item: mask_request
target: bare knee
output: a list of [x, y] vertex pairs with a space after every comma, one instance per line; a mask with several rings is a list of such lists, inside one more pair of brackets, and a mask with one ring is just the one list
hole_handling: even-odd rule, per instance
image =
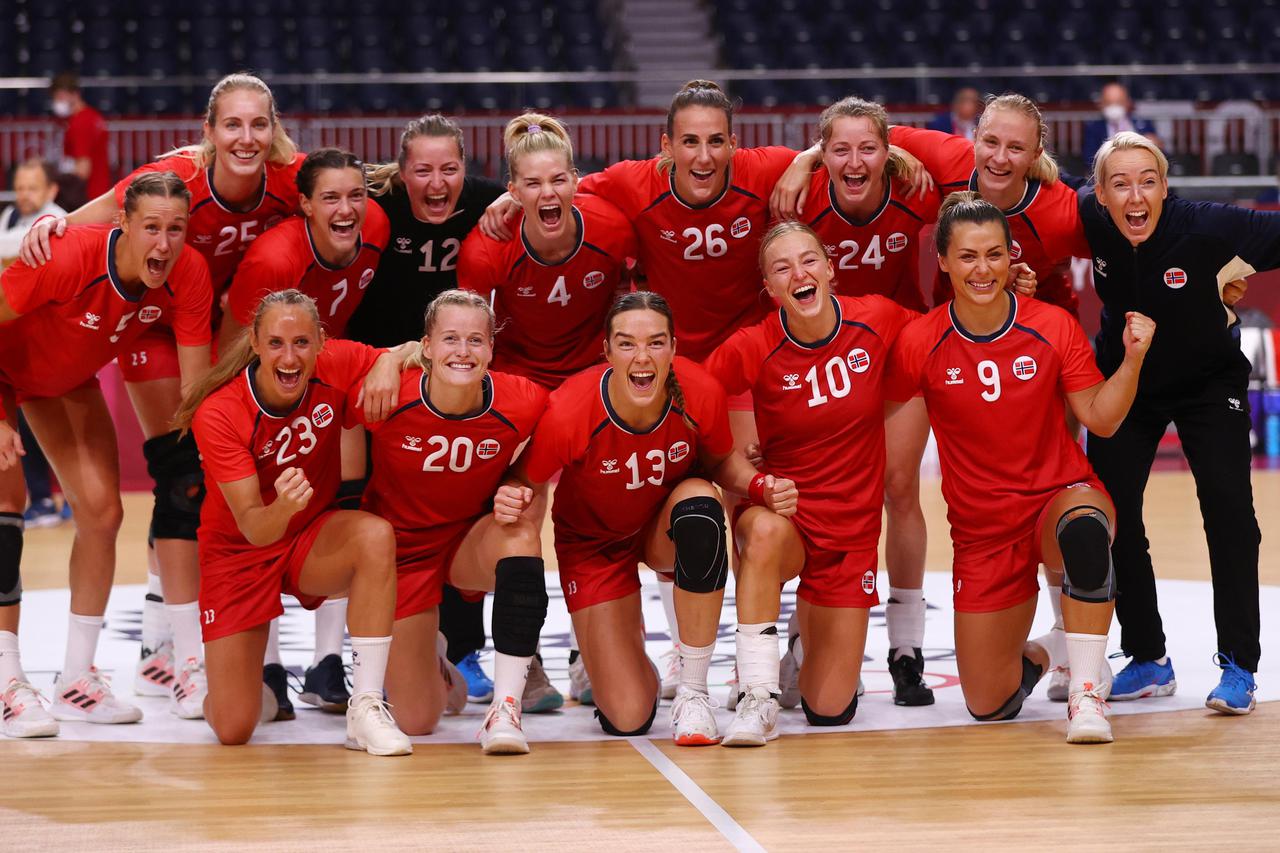
[[696, 497], [712, 497], [719, 500], [720, 496], [715, 487], [709, 481], [699, 478], [687, 478], [675, 486], [669, 499], [670, 505], [683, 500]]
[[771, 512], [753, 512], [748, 524], [739, 526], [739, 536], [741, 552], [741, 566], [749, 562], [753, 566], [775, 566], [782, 554], [782, 544], [791, 522]]
[[113, 495], [91, 500], [74, 499], [70, 501], [76, 522], [77, 533], [90, 535], [115, 536], [121, 527], [123, 518], [123, 509], [119, 494]]
[[885, 478], [884, 503], [889, 510], [896, 513], [921, 512], [919, 497], [919, 475], [918, 470], [899, 469], [891, 466], [886, 469]]
[[206, 717], [220, 743], [224, 745], [242, 745], [248, 742], [256, 729], [259, 719], [258, 709], [253, 709], [253, 713], [233, 711], [226, 709], [215, 713], [206, 703]]
[[363, 569], [371, 570], [382, 569], [394, 573], [395, 562], [395, 544], [394, 531], [390, 523], [380, 517], [361, 512], [362, 518], [355, 526], [349, 539], [349, 547], [360, 557], [355, 563]]

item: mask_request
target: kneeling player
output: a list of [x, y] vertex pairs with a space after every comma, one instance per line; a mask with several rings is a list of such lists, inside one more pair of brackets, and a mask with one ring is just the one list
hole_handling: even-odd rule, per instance
[[396, 537], [397, 602], [386, 688], [402, 727], [410, 734], [431, 733], [445, 705], [446, 689], [435, 658], [439, 606], [446, 581], [460, 590], [494, 591], [492, 629], [496, 656], [493, 701], [479, 734], [484, 753], [528, 753], [529, 747], [521, 726], [521, 698], [548, 607], [539, 528], [530, 517], [499, 525], [489, 510], [496, 491], [518, 500], [529, 495], [530, 489], [501, 485], [513, 456], [529, 437], [546, 404], [547, 392], [527, 379], [486, 369], [492, 360], [495, 317], [486, 299], [475, 293], [449, 289], [436, 298], [427, 309], [421, 363], [402, 375], [398, 406], [385, 423], [370, 423], [374, 472], [363, 508], [392, 522]]
[[[1154, 331], [1154, 322], [1136, 312], [1128, 315], [1123, 366], [1104, 382], [1079, 323], [1063, 309], [1008, 293], [1010, 227], [999, 209], [970, 193], [954, 193], [942, 204], [935, 238], [940, 263], [954, 287], [955, 297], [907, 327], [898, 338], [886, 392], [890, 399], [905, 401], [921, 390], [937, 437], [955, 554], [953, 568], [957, 663], [967, 706], [976, 720], [1012, 719], [1047, 668], [1067, 662], [1070, 667], [1068, 742], [1111, 742], [1112, 732], [1104, 711], [1107, 686], [1101, 680], [1115, 589], [1109, 546], [1114, 524], [1113, 504], [1065, 426], [1064, 397], [1078, 419], [1094, 433], [1110, 436], [1124, 419], [1136, 393], [1139, 372]], [[1066, 630], [1065, 651], [1047, 638], [1026, 642], [1034, 614], [1038, 562], [1063, 570], [1063, 613]]]
[[412, 747], [391, 716], [382, 694], [395, 605], [394, 537], [389, 523], [365, 512], [334, 510], [340, 475], [340, 430], [356, 421], [353, 409], [363, 395], [367, 418], [382, 416], [399, 383], [397, 356], [345, 341], [325, 341], [314, 301], [294, 289], [272, 293], [262, 300], [249, 328], [225, 350], [211, 374], [187, 394], [174, 423], [194, 430], [209, 487], [199, 530], [201, 580], [200, 599], [208, 677], [205, 717], [223, 744], [242, 744], [250, 738], [260, 719], [274, 719], [277, 709], [274, 696], [258, 677], [270, 621], [281, 614], [280, 592], [288, 592], [312, 610], [328, 596], [349, 595], [348, 623], [353, 651], [353, 696], [348, 705], [346, 746], [379, 755], [410, 754]]

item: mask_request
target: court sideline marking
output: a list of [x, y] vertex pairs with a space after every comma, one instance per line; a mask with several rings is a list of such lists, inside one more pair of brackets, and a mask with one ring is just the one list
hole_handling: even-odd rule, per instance
[[765, 849], [710, 796], [668, 757], [648, 739], [642, 737], [628, 738], [632, 746], [661, 774], [717, 829], [736, 850], [754, 853], [764, 853]]

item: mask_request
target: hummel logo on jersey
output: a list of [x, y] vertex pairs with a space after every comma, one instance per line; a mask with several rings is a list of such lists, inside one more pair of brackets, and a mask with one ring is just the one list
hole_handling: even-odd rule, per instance
[[1094, 270], [1096, 275], [1106, 277], [1107, 262], [1102, 257], [1094, 257]]
[[397, 237], [395, 243], [395, 250], [399, 253], [410, 254], [412, 253], [411, 242], [410, 238], [406, 237]]
[[1183, 269], [1174, 267], [1167, 270], [1164, 274], [1164, 282], [1170, 289], [1180, 289], [1187, 284], [1187, 275]]
[[1013, 363], [1012, 369], [1014, 374], [1018, 379], [1026, 381], [1034, 377], [1037, 371], [1037, 365], [1034, 359], [1028, 356], [1019, 356]]
[[801, 387], [798, 383], [800, 377], [798, 373], [792, 373], [783, 376], [784, 383], [783, 390], [797, 390]]
[[838, 251], [838, 247], [835, 245], [829, 244], [824, 245], [824, 250], [827, 255], [833, 257], [837, 255]]
[[1234, 411], [1239, 412], [1243, 411], [1240, 398], [1227, 398], [1227, 401], [1231, 410]]
[[195, 236], [193, 242], [197, 244], [210, 244], [213, 240], [213, 235], [207, 234], [200, 234]]
[[79, 325], [90, 330], [99, 330], [100, 326], [101, 316], [90, 312], [86, 312], [84, 318]]
[[405, 435], [404, 437], [404, 441], [401, 448], [415, 452], [422, 452], [422, 447], [420, 446], [422, 442], [422, 437]]
[[953, 367], [946, 370], [947, 378], [945, 382], [946, 385], [958, 385], [964, 383], [964, 379], [960, 377], [961, 369]]
[[660, 229], [659, 234], [660, 238], [673, 243], [677, 243], [676, 232], [673, 230]]
[[522, 286], [517, 289], [517, 295], [523, 297], [536, 297], [536, 292], [534, 287], [525, 285], [527, 286]]
[[271, 454], [274, 449], [274, 440], [269, 440], [263, 445], [258, 458], [265, 458]]
[[600, 472], [602, 474], [614, 474], [619, 473], [618, 463], [618, 459], [608, 459], [602, 460]]

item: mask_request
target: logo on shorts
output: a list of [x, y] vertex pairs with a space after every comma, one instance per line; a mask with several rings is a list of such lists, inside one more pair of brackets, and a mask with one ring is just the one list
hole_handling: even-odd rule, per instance
[[797, 390], [801, 387], [798, 383], [800, 377], [798, 373], [791, 373], [783, 376], [784, 383], [783, 390]]
[[1016, 239], [1011, 242], [1010, 255], [1011, 260], [1016, 261], [1020, 259], [1022, 255], [1022, 248]]
[[1230, 397], [1226, 399], [1229, 407], [1232, 411], [1241, 412], [1243, 411], [1241, 400], [1238, 398]]
[[525, 285], [517, 288], [517, 295], [523, 297], [535, 297], [536, 293], [535, 288], [531, 286]]
[[855, 348], [848, 354], [847, 359], [848, 366], [853, 372], [861, 374], [865, 372], [869, 369], [871, 362], [869, 355], [865, 349], [859, 348]]
[[1014, 374], [1018, 379], [1026, 381], [1034, 377], [1037, 371], [1037, 363], [1032, 357], [1023, 355], [1015, 359], [1012, 369]]
[[677, 441], [671, 445], [667, 453], [668, 459], [671, 463], [676, 463], [687, 457], [690, 451], [690, 447], [688, 443], [684, 441]]
[[159, 319], [162, 314], [162, 310], [159, 306], [149, 305], [141, 308], [138, 314], [139, 322], [146, 323], [152, 323]]
[[476, 449], [476, 455], [481, 459], [485, 460], [493, 458], [500, 452], [501, 446], [499, 442], [495, 439], [484, 439], [477, 444]]
[[422, 448], [421, 445], [422, 441], [421, 437], [416, 436], [404, 435], [404, 441], [401, 446], [404, 449], [416, 452], [422, 452]]
[[358, 285], [360, 289], [365, 289], [373, 279], [375, 273], [372, 268], [367, 268], [361, 275]]
[[674, 230], [659, 229], [659, 234], [660, 238], [673, 243], [677, 242], [676, 234]]
[[101, 316], [90, 312], [86, 312], [83, 319], [79, 325], [90, 330], [99, 330], [100, 328], [99, 324], [101, 320]]
[[395, 242], [396, 242], [395, 250], [400, 253], [408, 254], [412, 253], [410, 237], [398, 237]]
[[946, 369], [947, 378], [945, 382], [946, 385], [955, 385], [964, 384], [964, 379], [960, 377], [961, 369], [956, 367]]
[[599, 473], [604, 474], [614, 474], [619, 473], [618, 463], [618, 459], [606, 459], [601, 461], [601, 468]]
[[747, 236], [751, 230], [751, 222], [747, 217], [743, 216], [736, 219], [730, 227], [730, 233], [735, 238], [741, 238]]
[[1165, 271], [1163, 278], [1164, 282], [1170, 289], [1180, 289], [1186, 285], [1187, 281], [1187, 276], [1184, 270], [1180, 268], [1174, 267]]
[[1107, 266], [1107, 261], [1100, 257], [1094, 257], [1094, 268], [1095, 274], [1105, 278], [1107, 274], [1106, 270]]
[[864, 594], [871, 595], [875, 593], [876, 589], [876, 573], [872, 570], [867, 570], [863, 575], [861, 583]]
[[583, 279], [583, 287], [589, 290], [593, 289], [605, 282], [605, 274], [601, 271], [593, 271], [586, 274]]
[[318, 428], [322, 428], [326, 426], [333, 420], [334, 414], [332, 407], [326, 403], [320, 403], [313, 409], [311, 418], [314, 425]]
[[895, 253], [899, 252], [906, 248], [908, 243], [908, 239], [906, 235], [900, 232], [894, 232], [885, 240], [885, 245], [888, 250]]

